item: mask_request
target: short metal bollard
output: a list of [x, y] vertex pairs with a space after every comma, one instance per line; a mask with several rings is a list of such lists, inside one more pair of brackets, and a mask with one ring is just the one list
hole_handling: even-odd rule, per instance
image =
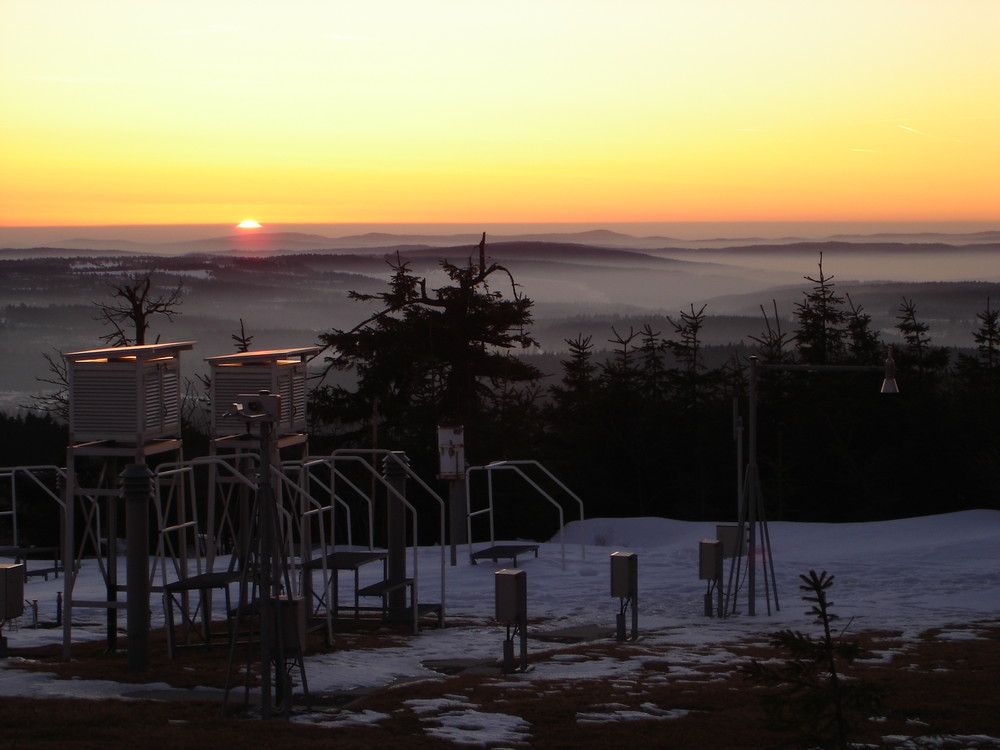
[[127, 550], [127, 595], [128, 667], [133, 670], [144, 670], [149, 668], [149, 610], [150, 600], [148, 523], [149, 507], [153, 501], [153, 473], [143, 464], [128, 464], [120, 474], [122, 495], [126, 502]]
[[[637, 557], [635, 553], [615, 552], [610, 555], [611, 569], [611, 595], [620, 599], [620, 609], [616, 619], [616, 637], [618, 641], [638, 640], [638, 586]], [[626, 636], [626, 612], [631, 608], [631, 634]]]
[[[503, 569], [495, 573], [495, 619], [506, 626], [506, 636], [503, 648], [502, 673], [507, 674], [517, 671], [526, 672], [528, 663], [527, 650], [526, 573], [522, 570], [513, 570]], [[520, 635], [520, 667], [515, 669], [514, 654], [514, 637]]]

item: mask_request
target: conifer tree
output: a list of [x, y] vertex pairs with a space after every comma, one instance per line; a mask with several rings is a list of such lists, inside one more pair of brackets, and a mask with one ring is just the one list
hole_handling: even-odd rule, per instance
[[821, 365], [835, 363], [843, 358], [846, 333], [845, 324], [845, 314], [842, 308], [845, 299], [836, 294], [832, 276], [827, 276], [824, 271], [822, 254], [820, 254], [818, 278], [806, 276], [805, 279], [813, 283], [812, 289], [796, 307], [796, 317], [798, 324], [795, 339], [800, 359], [805, 363]]
[[593, 394], [598, 367], [592, 362], [593, 350], [592, 336], [584, 337], [581, 333], [577, 338], [564, 340], [569, 348], [569, 359], [559, 360], [564, 372], [560, 385], [553, 385], [550, 390], [557, 406], [562, 409], [571, 410], [589, 401]]
[[758, 354], [765, 362], [776, 363], [784, 362], [788, 356], [786, 350], [789, 343], [789, 335], [781, 330], [781, 320], [778, 313], [776, 300], [772, 299], [773, 315], [773, 324], [762, 304], [760, 308], [764, 322], [765, 330], [758, 336], [748, 337], [758, 345]]
[[[388, 263], [392, 271], [387, 290], [377, 294], [350, 293], [351, 299], [378, 305], [379, 309], [350, 330], [336, 330], [320, 335], [321, 342], [329, 348], [328, 368], [355, 372], [358, 382], [355, 392], [339, 386], [321, 387], [315, 391], [314, 408], [320, 420], [383, 423], [395, 440], [432, 442], [435, 423], [463, 424], [469, 434], [485, 424], [495, 391], [516, 384], [534, 383], [542, 374], [534, 365], [509, 355], [511, 351], [537, 345], [528, 330], [533, 302], [521, 293], [508, 268], [486, 261], [485, 233], [479, 247], [478, 263], [471, 257], [463, 266], [443, 259], [440, 264], [450, 283], [430, 290], [426, 278], [416, 276], [399, 255]], [[506, 293], [492, 285], [501, 278], [510, 288]], [[475, 451], [475, 439], [468, 444]]]
[[638, 378], [639, 372], [635, 362], [636, 348], [634, 342], [639, 335], [631, 326], [627, 334], [620, 333], [616, 328], [612, 327], [613, 338], [607, 341], [614, 345], [611, 356], [601, 367], [602, 379], [606, 385], [615, 388], [630, 388]]
[[254, 337], [254, 336], [247, 333], [246, 330], [243, 319], [239, 318], [240, 330], [238, 334], [232, 334], [231, 337], [238, 352], [244, 353], [250, 351]]
[[977, 389], [993, 382], [1000, 373], [1000, 310], [996, 310], [991, 307], [991, 300], [987, 298], [985, 310], [976, 314], [980, 326], [972, 333], [976, 348], [976, 355], [959, 354], [957, 368], [960, 376], [970, 388]]
[[643, 389], [648, 398], [660, 398], [665, 385], [666, 370], [663, 360], [663, 355], [668, 345], [660, 337], [660, 332], [653, 330], [649, 323], [645, 323], [640, 332], [642, 343], [640, 349], [642, 368]]
[[987, 297], [986, 310], [977, 314], [977, 318], [980, 322], [980, 326], [973, 334], [974, 339], [980, 359], [988, 372], [993, 373], [1000, 368], [1000, 310], [991, 309], [990, 299]]
[[690, 376], [695, 375], [705, 369], [702, 359], [700, 333], [705, 321], [705, 310], [707, 305], [704, 305], [696, 312], [692, 303], [688, 312], [680, 311], [680, 318], [676, 321], [668, 316], [668, 320], [674, 327], [675, 332], [681, 340], [669, 343], [670, 348], [686, 373]]
[[808, 575], [800, 575], [803, 600], [813, 606], [808, 610], [821, 630], [818, 637], [788, 629], [778, 632], [771, 640], [771, 646], [790, 657], [783, 663], [767, 663], [754, 660], [740, 670], [747, 679], [770, 690], [763, 698], [764, 707], [773, 727], [795, 731], [807, 746], [847, 750], [862, 724], [878, 710], [886, 694], [886, 687], [877, 683], [846, 677], [845, 670], [857, 660], [869, 656], [859, 643], [834, 632], [833, 624], [838, 618], [830, 609], [833, 603], [827, 597], [835, 576], [810, 570]]
[[851, 358], [859, 363], [868, 364], [873, 364], [877, 362], [882, 354], [882, 345], [877, 331], [871, 328], [872, 319], [870, 314], [866, 313], [861, 305], [856, 305], [849, 294], [845, 293], [848, 306], [846, 313], [846, 324], [848, 339], [848, 348]]
[[[972, 424], [980, 423], [990, 432], [988, 425], [995, 424], [1000, 404], [1000, 395], [996, 387], [1000, 378], [1000, 310], [992, 309], [991, 300], [987, 298], [985, 310], [975, 314], [980, 325], [971, 333], [976, 346], [975, 354], [958, 353], [955, 367], [958, 402], [966, 404], [966, 409], [972, 409], [975, 416], [974, 420], [965, 420], [966, 427], [971, 428]], [[970, 456], [982, 456], [979, 460], [985, 467], [994, 465], [997, 458], [989, 440], [971, 441]], [[992, 469], [988, 467], [984, 473], [992, 473]]]
[[916, 376], [916, 383], [921, 387], [932, 387], [939, 382], [949, 364], [949, 355], [946, 348], [932, 346], [932, 340], [929, 334], [930, 325], [918, 319], [916, 305], [913, 300], [904, 297], [897, 316], [898, 322], [895, 327], [900, 333], [905, 344], [896, 357], [898, 367], [911, 370]]
[[702, 360], [701, 341], [700, 335], [705, 319], [705, 304], [698, 311], [691, 303], [689, 311], [680, 311], [680, 317], [676, 321], [668, 316], [668, 320], [674, 327], [674, 331], [679, 337], [679, 341], [669, 341], [669, 346], [680, 366], [680, 371], [675, 375], [683, 409], [696, 409], [699, 405], [706, 387], [704, 374], [705, 366]]

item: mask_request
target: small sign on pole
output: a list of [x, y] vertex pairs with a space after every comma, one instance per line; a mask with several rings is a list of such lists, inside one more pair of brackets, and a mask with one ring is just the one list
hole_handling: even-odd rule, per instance
[[466, 474], [466, 466], [464, 450], [464, 426], [438, 426], [439, 478], [451, 480], [464, 478]]
[[466, 479], [466, 462], [464, 448], [464, 426], [438, 426], [439, 478], [448, 481], [449, 487], [448, 505], [449, 521], [449, 540], [451, 565], [456, 567], [458, 559], [457, 546], [468, 542], [468, 523], [469, 513]]

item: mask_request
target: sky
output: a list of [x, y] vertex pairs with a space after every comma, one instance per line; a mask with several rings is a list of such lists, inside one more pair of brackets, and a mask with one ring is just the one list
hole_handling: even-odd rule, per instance
[[[558, 536], [540, 546], [538, 559], [525, 555], [517, 560], [527, 579], [529, 672], [479, 679], [513, 691], [558, 689], [560, 682], [578, 687], [587, 680], [611, 680], [622, 698], [640, 705], [636, 710], [621, 704], [578, 704], [577, 723], [594, 724], [658, 720], [668, 725], [686, 711], [649, 703], [642, 693], [659, 682], [703, 680], [714, 669], [736, 670], [743, 662], [724, 647], [743, 639], [762, 642], [781, 628], [817, 634], [797, 577], [813, 569], [835, 576], [829, 599], [849, 638], [868, 630], [895, 633], [876, 652], [885, 663], [932, 627], [942, 629], [926, 636], [932, 642], [989, 638], [978, 625], [995, 622], [1000, 583], [995, 551], [1000, 540], [1000, 510], [973, 510], [935, 516], [855, 524], [769, 523], [779, 608], [767, 607], [758, 565], [756, 615], [749, 617], [747, 584], [733, 588], [736, 615], [722, 619], [704, 616], [705, 581], [698, 578], [699, 542], [716, 537], [714, 524], [657, 518], [589, 519], [583, 525], [584, 548], [579, 547], [581, 524], [575, 520], [565, 528], [565, 566]], [[335, 634], [338, 649], [306, 657], [305, 666], [310, 689], [318, 693], [385, 687], [399, 680], [437, 681], [441, 696], [405, 704], [421, 716], [423, 731], [432, 739], [482, 747], [531, 745], [533, 726], [501, 701], [480, 705], [464, 687], [433, 670], [433, 661], [463, 659], [493, 665], [501, 659], [505, 629], [495, 622], [495, 570], [511, 562], [469, 564], [463, 553], [457, 567], [446, 566], [448, 628], [427, 630], [380, 649], [345, 645], [345, 635]], [[15, 669], [19, 656], [0, 660], [0, 694], [44, 698], [190, 698], [190, 693], [159, 682], [144, 684], [58, 679], [53, 675]], [[638, 640], [609, 655], [620, 601], [609, 595], [610, 553], [617, 551], [634, 552], [638, 570]], [[30, 577], [24, 597], [38, 601], [40, 629], [33, 628], [30, 610], [5, 632], [11, 650], [61, 642], [62, 629], [45, 627], [54, 621], [57, 595], [65, 579]], [[296, 720], [336, 728], [348, 725], [378, 727], [393, 720], [391, 715], [350, 707], [317, 706]], [[421, 601], [438, 601], [438, 548], [420, 548]], [[105, 593], [95, 560], [85, 560], [76, 587], [77, 595], [101, 600]], [[76, 609], [82, 622], [71, 630], [75, 642], [106, 637], [102, 620]], [[587, 627], [595, 639], [580, 645], [543, 641], [539, 637], [565, 629]], [[1000, 745], [1000, 738], [950, 738], [942, 746], [982, 747]], [[153, 627], [163, 627], [163, 613], [159, 595], [151, 598]], [[382, 567], [377, 564], [361, 568], [361, 586], [377, 579]], [[344, 571], [339, 589], [343, 602], [351, 599], [352, 573]], [[669, 672], [645, 670], [644, 665], [669, 660]], [[201, 689], [195, 695], [218, 698], [219, 690]], [[121, 557], [119, 579], [127, 578]], [[727, 565], [722, 584], [729, 589]]]
[[992, 0], [757, 0], [502, 0], [270, 0], [0, 0], [0, 227], [141, 224], [331, 223], [460, 222], [992, 221], [1000, 188], [1000, 45], [1000, 4]]

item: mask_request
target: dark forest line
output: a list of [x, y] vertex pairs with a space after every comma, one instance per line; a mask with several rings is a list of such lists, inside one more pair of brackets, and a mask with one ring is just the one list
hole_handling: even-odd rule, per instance
[[[998, 508], [1000, 454], [995, 427], [1000, 417], [1000, 319], [988, 296], [969, 314], [968, 348], [939, 347], [919, 301], [901, 295], [891, 331], [876, 327], [867, 309], [820, 270], [799, 293], [791, 323], [761, 304], [756, 329], [742, 344], [723, 346], [706, 343], [707, 307], [692, 304], [674, 314], [629, 315], [588, 321], [609, 326], [602, 335], [580, 331], [563, 339], [568, 352], [540, 357], [532, 334], [535, 306], [508, 267], [482, 258], [448, 264], [432, 283], [398, 260], [387, 285], [367, 284], [338, 303], [353, 310], [357, 325], [319, 334], [328, 349], [330, 376], [316, 386], [311, 398], [313, 452], [372, 445], [404, 451], [428, 480], [436, 473], [436, 428], [444, 422], [465, 425], [467, 457], [474, 466], [501, 459], [535, 459], [545, 464], [585, 500], [588, 516], [658, 516], [696, 520], [733, 520], [737, 512], [738, 440], [745, 441], [748, 356], [770, 363], [880, 365], [892, 343], [900, 394], [880, 395], [880, 378], [869, 373], [767, 373], [760, 382], [759, 456], [765, 502], [771, 520], [864, 521], [977, 508]], [[0, 417], [0, 439], [12, 447], [5, 464], [64, 463], [66, 430], [52, 417], [25, 413]], [[553, 533], [512, 493], [498, 532], [539, 537]], [[185, 435], [188, 455], [199, 455], [208, 438], [193, 406]]]

